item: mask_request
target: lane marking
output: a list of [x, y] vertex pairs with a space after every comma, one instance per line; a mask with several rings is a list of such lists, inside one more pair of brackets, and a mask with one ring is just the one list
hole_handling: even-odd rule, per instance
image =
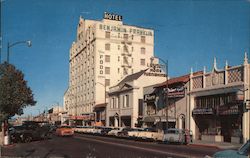
[[155, 149], [151, 149], [147, 148], [134, 146], [130, 145], [117, 143], [111, 142], [107, 142], [100, 140], [93, 139], [79, 136], [74, 136], [74, 138], [78, 138], [79, 139], [92, 141], [102, 143], [116, 146], [125, 147], [129, 148], [142, 150], [145, 151], [150, 151], [156, 153], [158, 153], [170, 156], [184, 157], [188, 158], [192, 157], [193, 158], [199, 158], [196, 156], [197, 157], [193, 156], [190, 155], [189, 157], [187, 154], [179, 154], [171, 152], [167, 152]]

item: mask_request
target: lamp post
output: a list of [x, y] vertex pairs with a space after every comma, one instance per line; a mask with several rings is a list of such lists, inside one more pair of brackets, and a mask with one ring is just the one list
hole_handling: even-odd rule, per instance
[[19, 44], [26, 43], [28, 47], [31, 47], [32, 44], [30, 40], [25, 40], [27, 41], [20, 41], [10, 44], [8, 41], [7, 50], [7, 63], [9, 63], [9, 60], [10, 48], [14, 46]]
[[[104, 84], [99, 82], [96, 82], [96, 85], [98, 83], [103, 86], [104, 86], [104, 105], [106, 106], [106, 81], [105, 79]], [[105, 123], [106, 125], [106, 120], [107, 112], [105, 107], [105, 109]], [[100, 117], [99, 118], [100, 120]]]
[[159, 57], [151, 57], [152, 61], [154, 58], [160, 59], [159, 60], [164, 63], [165, 67], [166, 82], [165, 86], [166, 88], [165, 100], [166, 110], [165, 108], [166, 112], [166, 131], [168, 128], [168, 60], [166, 60], [166, 61], [162, 59]]

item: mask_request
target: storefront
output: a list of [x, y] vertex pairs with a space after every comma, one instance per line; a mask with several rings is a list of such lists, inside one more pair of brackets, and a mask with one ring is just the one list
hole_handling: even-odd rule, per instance
[[226, 65], [224, 70], [219, 70], [216, 66], [216, 59], [214, 62], [213, 70], [210, 72], [206, 72], [204, 68], [203, 74], [197, 75], [193, 75], [191, 72], [191, 76], [190, 85], [191, 89], [189, 93], [190, 99], [190, 111], [192, 115], [190, 120], [190, 129], [193, 131], [195, 139], [208, 141], [215, 142], [223, 142], [242, 143], [248, 139], [249, 135], [249, 126], [248, 117], [246, 120], [246, 116], [249, 115], [249, 112], [244, 111], [244, 106], [249, 97], [248, 87], [245, 85], [245, 81], [250, 79], [245, 78], [246, 71], [249, 72], [247, 60], [245, 60], [245, 64], [238, 66], [230, 67]]

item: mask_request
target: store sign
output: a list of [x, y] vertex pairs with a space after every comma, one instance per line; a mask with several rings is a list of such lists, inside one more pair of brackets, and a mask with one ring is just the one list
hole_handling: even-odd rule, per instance
[[146, 65], [149, 67], [149, 70], [143, 74], [146, 76], [153, 76], [166, 77], [166, 75], [167, 74], [163, 73], [162, 69], [163, 65], [159, 64], [153, 64], [151, 63], [150, 65]]
[[111, 13], [104, 12], [104, 19], [113, 20], [118, 21], [122, 21], [122, 16], [120, 15], [115, 14]]
[[214, 110], [211, 108], [197, 108], [193, 110], [192, 113], [194, 115], [203, 115], [203, 114], [207, 115], [211, 115], [215, 114]]
[[144, 101], [147, 102], [151, 101], [155, 101], [156, 97], [156, 95], [154, 94], [145, 94], [144, 97]]
[[168, 88], [168, 98], [171, 98], [184, 97], [185, 95], [184, 87], [182, 86], [180, 87], [172, 88]]
[[219, 112], [218, 110], [219, 115], [228, 115], [239, 114], [240, 112], [240, 105], [235, 105], [231, 106], [220, 106], [219, 108]]

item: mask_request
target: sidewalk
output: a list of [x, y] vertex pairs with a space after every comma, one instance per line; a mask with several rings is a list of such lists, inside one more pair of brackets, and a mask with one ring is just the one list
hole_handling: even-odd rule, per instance
[[213, 148], [222, 149], [226, 150], [224, 149], [237, 149], [243, 145], [241, 144], [234, 143], [224, 142], [214, 142], [204, 141], [198, 140], [194, 140], [193, 143], [192, 143], [188, 145], [195, 146], [209, 147]]

